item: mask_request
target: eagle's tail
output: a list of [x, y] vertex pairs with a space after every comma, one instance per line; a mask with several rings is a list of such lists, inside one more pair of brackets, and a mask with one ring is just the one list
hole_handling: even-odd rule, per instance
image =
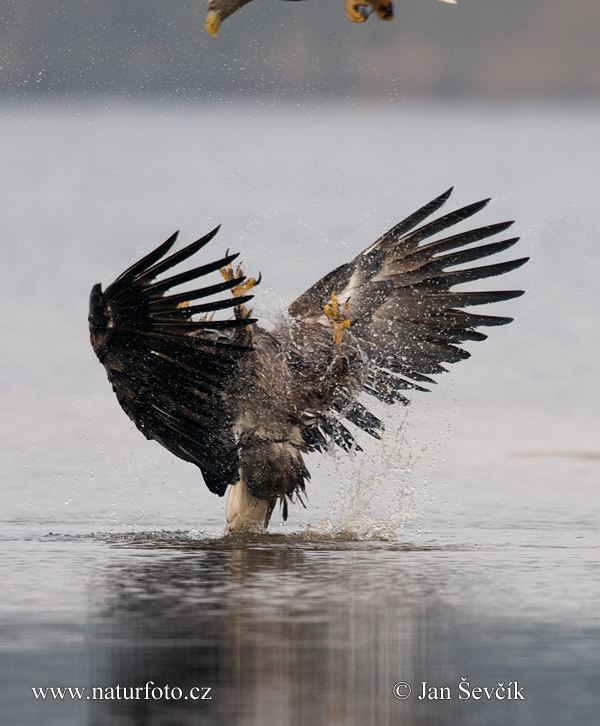
[[226, 508], [227, 532], [231, 533], [242, 532], [260, 532], [267, 528], [277, 498], [267, 499], [260, 499], [252, 495], [248, 489], [244, 480], [240, 478], [237, 483], [230, 487], [227, 498]]
[[302, 495], [305, 490], [305, 481], [310, 475], [304, 463], [299, 448], [288, 439], [275, 439], [261, 435], [256, 430], [242, 435], [243, 446], [240, 452], [239, 478], [236, 484], [230, 487], [226, 507], [227, 528], [229, 532], [265, 530], [268, 525], [271, 515], [278, 499], [281, 503], [283, 520], [287, 519], [288, 501], [296, 500], [302, 502]]

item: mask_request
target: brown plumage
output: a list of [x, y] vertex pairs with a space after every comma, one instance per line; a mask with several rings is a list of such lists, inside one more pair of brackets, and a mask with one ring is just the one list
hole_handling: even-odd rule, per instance
[[[257, 282], [231, 270], [235, 254], [166, 278], [161, 275], [201, 250], [219, 229], [168, 257], [176, 235], [123, 273], [104, 292], [98, 283], [91, 291], [89, 320], [92, 343], [122, 407], [146, 437], [158, 441], [175, 455], [198, 466], [210, 491], [222, 496], [230, 486], [226, 517], [231, 531], [250, 523], [265, 527], [278, 499], [287, 517], [287, 502], [301, 498], [309, 475], [301, 453], [337, 445], [348, 451], [358, 448], [346, 420], [378, 439], [383, 425], [358, 398], [363, 391], [387, 403], [407, 403], [406, 390], [422, 390], [445, 365], [470, 357], [460, 344], [487, 337], [475, 328], [507, 324], [512, 319], [467, 312], [462, 308], [507, 300], [521, 295], [522, 291], [452, 292], [455, 285], [506, 273], [524, 264], [527, 258], [467, 268], [463, 266], [510, 248], [518, 237], [481, 245], [474, 244], [508, 229], [510, 221], [427, 241], [483, 209], [488, 199], [421, 224], [447, 201], [451, 189], [397, 225], [350, 262], [326, 275], [290, 305], [288, 320], [270, 333], [257, 325], [246, 305], [252, 297], [245, 293]], [[220, 270], [225, 279], [200, 288], [167, 294], [172, 289]], [[213, 320], [214, 313], [233, 308], [233, 318]]]

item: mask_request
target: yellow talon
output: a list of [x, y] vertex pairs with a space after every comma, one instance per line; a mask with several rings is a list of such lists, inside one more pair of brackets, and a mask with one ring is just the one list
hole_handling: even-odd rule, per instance
[[370, 13], [371, 3], [367, 0], [346, 0], [346, 11], [348, 19], [354, 22], [364, 22]]
[[255, 278], [248, 278], [245, 282], [231, 289], [231, 291], [235, 297], [243, 296], [246, 292], [250, 290], [255, 286], [257, 282]]
[[331, 295], [330, 302], [326, 303], [323, 309], [326, 316], [331, 324], [334, 343], [340, 348], [343, 337], [343, 331], [351, 325], [352, 319], [348, 318], [342, 319], [347, 310], [349, 305], [348, 301], [341, 306], [334, 290]]
[[[230, 281], [236, 277], [236, 276], [233, 270], [231, 263], [225, 267], [220, 269], [220, 272], [226, 281]], [[238, 266], [238, 270], [240, 269]]]
[[[253, 288], [257, 283], [258, 285], [257, 279], [252, 277], [247, 279], [243, 282], [231, 289], [232, 294], [236, 297], [240, 297]], [[220, 270], [221, 273], [225, 280], [229, 282], [234, 279], [240, 279], [244, 277], [241, 266], [238, 266], [234, 274], [234, 272], [231, 264], [230, 264]]]
[[219, 27], [222, 21], [220, 11], [209, 8], [206, 18], [206, 23], [205, 27], [207, 32], [212, 36], [216, 36]]
[[332, 322], [338, 318], [339, 316], [347, 311], [349, 303], [347, 302], [342, 305], [341, 306], [338, 300], [334, 290], [331, 295], [330, 301], [324, 307], [324, 311], [329, 320]]
[[392, 0], [346, 0], [346, 9], [347, 17], [354, 22], [364, 22], [368, 17], [373, 11], [381, 20], [391, 21], [393, 18], [393, 5]]

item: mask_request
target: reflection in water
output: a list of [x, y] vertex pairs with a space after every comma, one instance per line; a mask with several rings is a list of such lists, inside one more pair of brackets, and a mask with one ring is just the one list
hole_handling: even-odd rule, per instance
[[[158, 687], [182, 688], [181, 700], [97, 700], [90, 703], [89, 724], [235, 724], [254, 725], [309, 724], [348, 725], [423, 724], [540, 723], [541, 713], [560, 710], [560, 685], [565, 663], [555, 663], [562, 635], [549, 629], [532, 630], [532, 624], [491, 622], [470, 612], [466, 617], [439, 599], [443, 578], [457, 575], [423, 572], [414, 566], [422, 552], [382, 543], [307, 543], [266, 536], [253, 542], [218, 541], [206, 542], [174, 541], [165, 549], [152, 548], [150, 540], [134, 551], [122, 549], [125, 558], [104, 572], [91, 588], [91, 610], [88, 636], [92, 666], [91, 685], [140, 687], [151, 681]], [[526, 701], [457, 701], [459, 677], [468, 676], [472, 685], [491, 686], [516, 680], [525, 687]], [[422, 680], [433, 686], [451, 686], [452, 699], [418, 700]], [[408, 700], [397, 700], [391, 691], [397, 681], [411, 682], [414, 692]], [[212, 700], [184, 699], [193, 687], [211, 687]], [[522, 632], [527, 632], [527, 656], [523, 649]], [[568, 666], [586, 670], [580, 660]]]
[[309, 723], [343, 724], [392, 723], [400, 712], [409, 710], [393, 697], [391, 689], [396, 680], [409, 678], [413, 632], [408, 609], [383, 588], [376, 592], [357, 587], [366, 566], [364, 551], [348, 548], [265, 544], [163, 556], [155, 551], [132, 569], [131, 562], [112, 570], [91, 634], [96, 683], [142, 685], [151, 680], [158, 685], [179, 686], [185, 695], [193, 686], [212, 686], [212, 701], [95, 702], [90, 723], [127, 723], [144, 724], [217, 722], [258, 724]]

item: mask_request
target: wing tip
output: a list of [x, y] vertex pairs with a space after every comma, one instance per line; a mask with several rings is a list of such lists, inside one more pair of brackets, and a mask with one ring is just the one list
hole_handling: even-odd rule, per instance
[[452, 185], [452, 186], [438, 197], [438, 200], [443, 204], [449, 199], [452, 194], [454, 190], [454, 185]]

